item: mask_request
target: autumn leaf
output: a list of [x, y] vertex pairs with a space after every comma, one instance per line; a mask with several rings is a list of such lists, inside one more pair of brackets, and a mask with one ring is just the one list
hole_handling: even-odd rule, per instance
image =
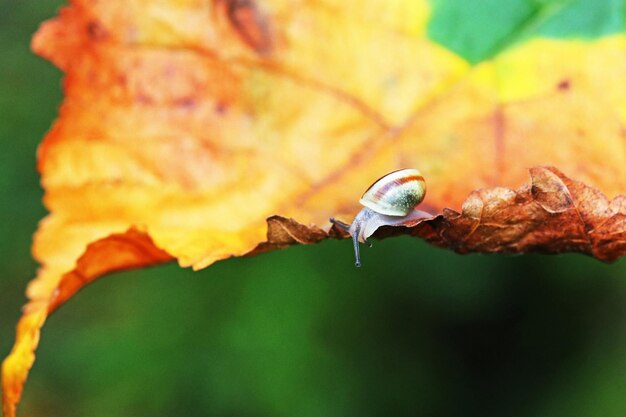
[[170, 261], [199, 269], [225, 258], [346, 235], [327, 222], [331, 215], [349, 221], [359, 209], [358, 199], [370, 182], [387, 172], [404, 167], [418, 167], [427, 179], [428, 193], [423, 209], [440, 215], [409, 227], [380, 229], [378, 237], [406, 232], [460, 252], [583, 252], [609, 262], [626, 253], [625, 200], [626, 161], [624, 125], [626, 114], [626, 40], [623, 23], [615, 23], [614, 1], [586, 2], [487, 1], [477, 9], [471, 2], [446, 1], [294, 2], [252, 0], [97, 2], [74, 0], [54, 19], [43, 24], [33, 39], [33, 50], [65, 71], [65, 97], [58, 119], [40, 146], [38, 163], [49, 213], [37, 230], [33, 251], [42, 268], [27, 290], [28, 302], [18, 325], [16, 343], [2, 370], [4, 415], [14, 416], [45, 318], [86, 284], [109, 272]]

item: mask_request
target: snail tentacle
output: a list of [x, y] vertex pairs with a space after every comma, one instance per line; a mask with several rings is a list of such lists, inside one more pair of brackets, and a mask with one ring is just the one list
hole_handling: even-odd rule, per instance
[[349, 231], [350, 225], [334, 218], [332, 216], [329, 220], [331, 223], [345, 230], [345, 231]]
[[359, 201], [364, 207], [357, 215], [351, 225], [344, 223], [333, 218], [330, 219], [331, 223], [347, 231], [352, 236], [357, 268], [361, 265], [359, 249], [359, 242], [367, 243], [371, 248], [372, 244], [367, 240], [380, 226], [392, 226], [405, 224], [406, 221], [431, 217], [428, 213], [414, 209], [423, 201], [426, 191], [425, 179], [417, 169], [401, 169], [390, 173], [378, 179], [367, 189]]

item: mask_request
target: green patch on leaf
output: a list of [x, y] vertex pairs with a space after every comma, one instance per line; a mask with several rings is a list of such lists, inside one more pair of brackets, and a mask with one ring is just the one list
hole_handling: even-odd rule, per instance
[[626, 4], [624, 0], [472, 0], [465, 1], [450, 0], [431, 0], [433, 12], [428, 29], [429, 37], [462, 56], [472, 63], [477, 63], [491, 58], [516, 43], [532, 37], [573, 38], [592, 39], [606, 35], [625, 31]]

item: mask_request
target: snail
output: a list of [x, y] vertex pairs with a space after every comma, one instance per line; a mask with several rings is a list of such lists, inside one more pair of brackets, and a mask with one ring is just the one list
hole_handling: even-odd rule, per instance
[[430, 214], [414, 208], [424, 200], [426, 189], [425, 181], [419, 170], [411, 168], [394, 171], [376, 180], [365, 192], [359, 202], [365, 207], [359, 212], [350, 225], [332, 218], [329, 221], [348, 232], [353, 240], [357, 268], [361, 265], [359, 249], [359, 242], [371, 245], [367, 240], [379, 227], [387, 225], [403, 225], [409, 220], [423, 219], [433, 217]]

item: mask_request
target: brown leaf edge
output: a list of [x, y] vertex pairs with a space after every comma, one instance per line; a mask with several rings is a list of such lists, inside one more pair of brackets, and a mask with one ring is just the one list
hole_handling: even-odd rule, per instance
[[[458, 253], [478, 252], [483, 253], [550, 253], [579, 252], [607, 262], [615, 261], [626, 253], [626, 195], [618, 195], [612, 201], [596, 189], [569, 178], [554, 167], [535, 167], [530, 169], [531, 182], [517, 190], [501, 187], [477, 190], [471, 193], [463, 204], [461, 212], [448, 209], [430, 219], [407, 223], [399, 227], [384, 226], [373, 235], [378, 238], [407, 234], [422, 238], [439, 247], [451, 249]], [[35, 358], [34, 352], [39, 340], [40, 330], [48, 316], [84, 286], [102, 276], [111, 272], [153, 265], [173, 260], [172, 256], [155, 246], [148, 234], [133, 227], [125, 233], [113, 235], [92, 243], [78, 260], [74, 269], [63, 276], [49, 300], [31, 300], [18, 323], [17, 337], [13, 350], [3, 363], [2, 378], [4, 416], [14, 417], [26, 378]], [[327, 232], [316, 226], [305, 226], [293, 219], [273, 215], [267, 219], [267, 241], [259, 244], [248, 256], [297, 244], [313, 244], [328, 238], [347, 238], [347, 232], [334, 226]]]
[[[422, 238], [439, 247], [451, 249], [460, 254], [475, 252], [482, 253], [534, 253], [555, 254], [569, 252], [576, 252], [592, 256], [606, 262], [612, 262], [626, 254], [626, 195], [621, 194], [610, 200], [602, 193], [594, 188], [569, 178], [554, 167], [535, 167], [530, 169], [531, 183], [516, 190], [503, 187], [475, 190], [466, 198], [460, 213], [449, 208], [430, 219], [414, 221], [399, 226], [383, 226], [373, 235], [378, 238], [407, 234]], [[307, 227], [294, 220], [272, 215], [268, 220], [268, 241], [258, 246], [253, 253], [299, 244], [315, 243], [327, 238], [344, 238], [349, 236], [341, 227], [333, 226], [327, 233], [315, 226]]]

